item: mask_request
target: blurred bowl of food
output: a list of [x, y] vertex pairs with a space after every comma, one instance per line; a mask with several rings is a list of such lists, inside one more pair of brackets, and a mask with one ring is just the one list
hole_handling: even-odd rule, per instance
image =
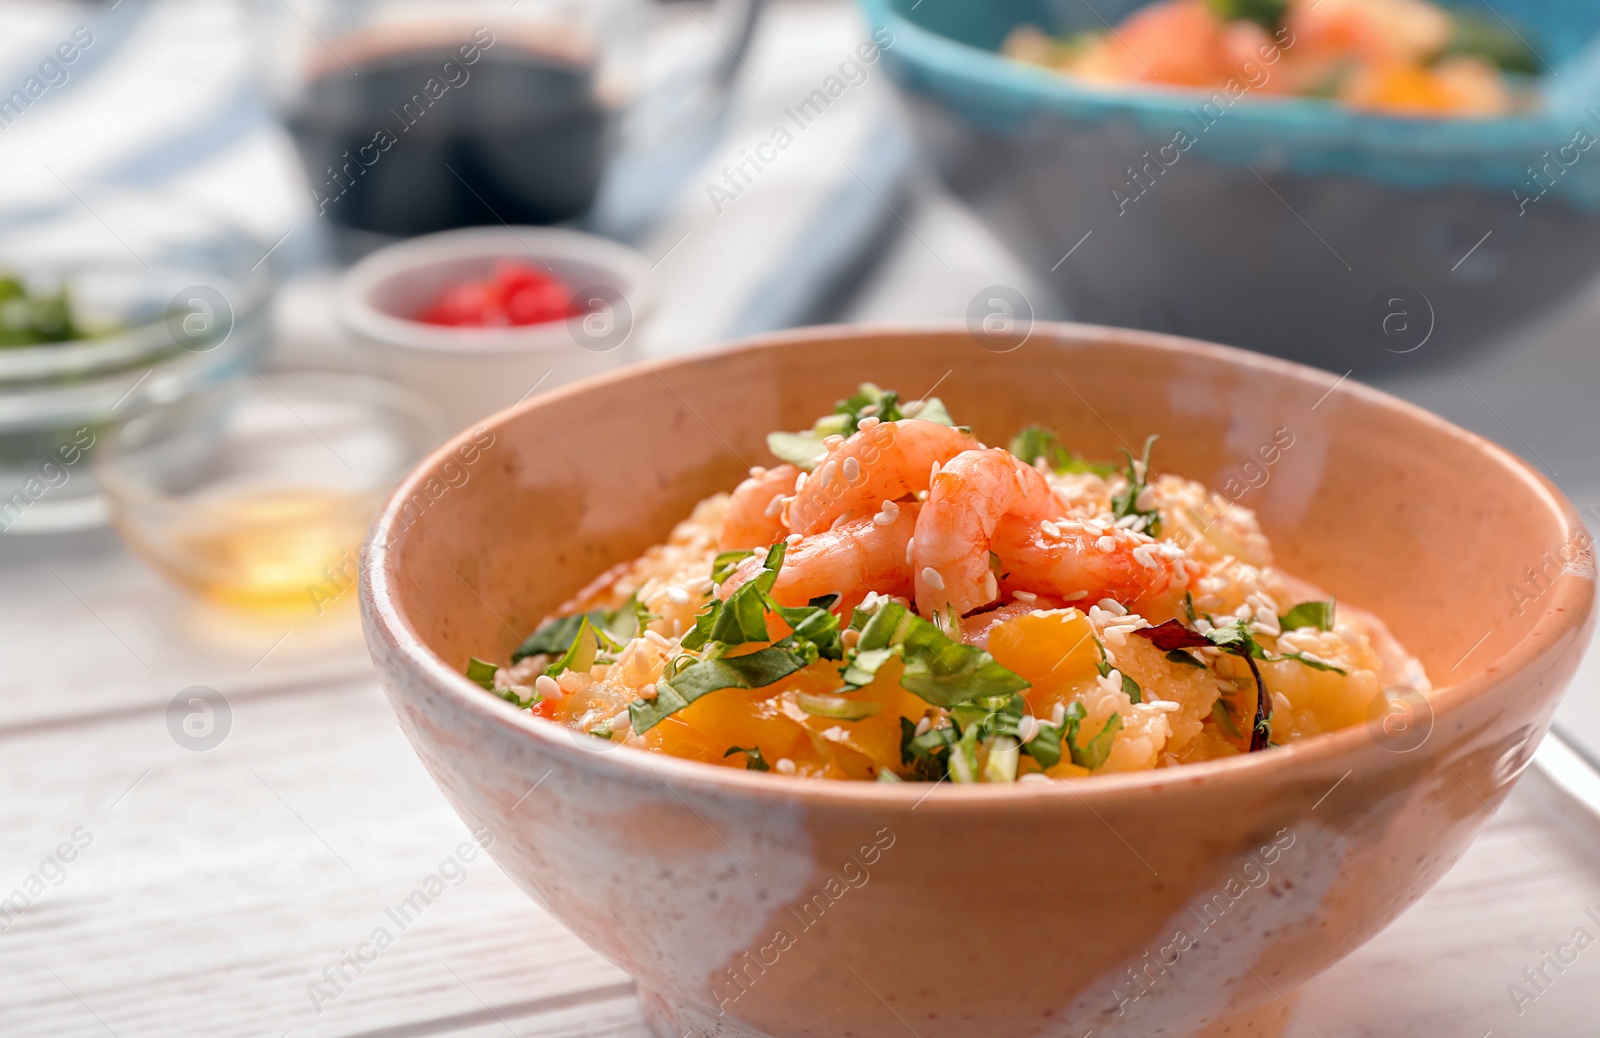
[[633, 359], [637, 327], [648, 313], [653, 297], [648, 266], [634, 250], [598, 236], [564, 229], [508, 226], [464, 229], [419, 237], [374, 252], [347, 272], [336, 294], [337, 319], [362, 369], [412, 388], [438, 404], [453, 427], [463, 427], [534, 392], [617, 367]]
[[1600, 7], [1541, 0], [1499, 4], [1490, 12], [1452, 1], [1439, 10], [1416, 0], [1110, 1], [1093, 5], [1013, 0], [988, 5], [948, 0], [862, 0], [868, 19], [895, 34], [886, 62], [902, 91], [922, 146], [944, 175], [1079, 319], [1197, 335], [1347, 371], [1442, 359], [1491, 339], [1572, 294], [1600, 268], [1600, 162], [1583, 156], [1600, 136], [1600, 117], [1586, 108], [1600, 86]]
[[0, 532], [27, 533], [92, 526], [104, 521], [104, 507], [90, 466], [80, 463], [96, 449], [110, 421], [237, 373], [262, 351], [267, 341], [266, 303], [271, 278], [262, 261], [268, 246], [227, 219], [187, 199], [118, 192], [56, 209], [0, 213], [4, 241], [0, 248]]
[[96, 461], [116, 529], [135, 552], [177, 582], [221, 604], [258, 611], [323, 613], [354, 587], [357, 550], [372, 516], [393, 485], [444, 434], [437, 408], [411, 391], [376, 380], [347, 374], [270, 372], [229, 381], [148, 409], [108, 431]]

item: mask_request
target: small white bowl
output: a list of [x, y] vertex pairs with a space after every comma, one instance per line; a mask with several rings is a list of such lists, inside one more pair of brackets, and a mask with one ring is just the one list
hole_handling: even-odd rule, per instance
[[[556, 228], [502, 226], [462, 229], [418, 237], [380, 249], [357, 263], [342, 278], [336, 296], [336, 315], [361, 368], [414, 389], [435, 402], [455, 427], [464, 427], [531, 394], [632, 362], [637, 331], [653, 300], [649, 269], [639, 253], [596, 235]], [[500, 261], [516, 261], [553, 272], [591, 312], [562, 321], [523, 326], [486, 328], [432, 325], [412, 319], [448, 289], [462, 282], [486, 278]]]

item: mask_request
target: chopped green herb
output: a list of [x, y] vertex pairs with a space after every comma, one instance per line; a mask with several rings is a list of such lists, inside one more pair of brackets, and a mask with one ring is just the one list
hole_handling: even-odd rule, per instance
[[812, 471], [827, 453], [822, 440], [831, 435], [850, 436], [856, 432], [861, 418], [874, 417], [885, 422], [914, 418], [954, 426], [944, 402], [935, 397], [901, 406], [898, 392], [884, 390], [871, 383], [862, 383], [855, 395], [837, 402], [834, 412], [818, 420], [811, 429], [799, 432], [772, 432], [767, 437], [768, 448], [777, 457], [805, 471]]
[[930, 622], [914, 615], [907, 607], [894, 602], [881, 603], [865, 627], [842, 675], [848, 689], [868, 684], [888, 657], [899, 654], [905, 664], [900, 685], [934, 705], [950, 707], [985, 697], [1007, 695], [1029, 687], [1029, 683], [996, 662], [987, 651], [952, 639]]
[[1044, 460], [1048, 468], [1057, 473], [1090, 472], [1107, 477], [1115, 471], [1114, 466], [1087, 462], [1077, 455], [1070, 452], [1062, 445], [1056, 432], [1043, 426], [1031, 425], [1020, 431], [1010, 442], [1008, 448], [1011, 453], [1026, 464], [1035, 465], [1040, 459]]
[[514, 664], [531, 655], [561, 656], [570, 650], [583, 622], [587, 620], [593, 630], [615, 649], [638, 636], [656, 617], [633, 596], [615, 610], [593, 610], [586, 613], [560, 617], [547, 621], [526, 638], [512, 654], [511, 660]]
[[1038, 734], [1022, 747], [1022, 751], [1034, 757], [1043, 768], [1049, 769], [1060, 762], [1064, 746], [1073, 763], [1093, 771], [1102, 766], [1109, 755], [1116, 732], [1120, 730], [1123, 723], [1119, 713], [1113, 713], [1101, 730], [1086, 746], [1080, 747], [1078, 743], [1079, 728], [1087, 713], [1081, 702], [1075, 702], [1067, 706], [1062, 725], [1040, 724]]
[[630, 704], [629, 710], [634, 732], [642, 734], [664, 719], [708, 693], [727, 688], [753, 689], [768, 686], [799, 670], [806, 662], [802, 657], [786, 648], [771, 646], [745, 655], [700, 660], [685, 667], [671, 678], [657, 683], [657, 696], [653, 701], [637, 700]]
[[[521, 709], [530, 709], [538, 704], [542, 698], [539, 694], [529, 689], [514, 686], [494, 690], [500, 697]], [[525, 697], [522, 692], [528, 693]]]
[[1187, 620], [1190, 625], [1196, 624], [1196, 615], [1191, 591], [1186, 590], [1184, 594], [1184, 608]]
[[919, 736], [916, 731], [918, 725], [903, 716], [900, 720], [901, 728], [901, 763], [911, 769], [913, 779], [917, 781], [937, 781], [947, 774], [945, 759], [948, 749], [959, 739], [960, 733], [954, 726], [931, 728]]
[[804, 471], [813, 471], [827, 453], [821, 437], [809, 432], [788, 432], [777, 431], [767, 434], [767, 449], [776, 457]]
[[1148, 484], [1150, 472], [1149, 461], [1152, 448], [1159, 436], [1151, 435], [1145, 442], [1141, 458], [1136, 460], [1130, 450], [1123, 449], [1127, 462], [1125, 473], [1126, 485], [1121, 492], [1113, 496], [1112, 503], [1113, 518], [1120, 519], [1130, 516], [1138, 516], [1144, 520], [1143, 530], [1153, 537], [1159, 537], [1161, 524], [1159, 509], [1139, 509], [1138, 502]]
[[1108, 758], [1114, 743], [1115, 734], [1124, 726], [1120, 713], [1113, 713], [1100, 732], [1091, 739], [1087, 746], [1080, 748], [1076, 742], [1077, 724], [1075, 719], [1067, 739], [1073, 762], [1092, 771], [1097, 770], [1102, 767]]
[[1220, 697], [1213, 705], [1212, 715], [1219, 725], [1225, 728], [1234, 739], [1242, 739], [1243, 736], [1231, 712]]
[[[1142, 699], [1142, 690], [1136, 681], [1126, 674], [1119, 671], [1122, 691], [1127, 695], [1132, 703], [1140, 703]], [[1098, 638], [1094, 638], [1094, 642], [1100, 654], [1101, 658], [1096, 667], [1100, 676], [1107, 677], [1113, 669], [1109, 662], [1108, 655], [1103, 644]]]
[[742, 753], [746, 759], [746, 770], [766, 772], [771, 770], [759, 747], [746, 748], [734, 746], [725, 751], [724, 759], [736, 753]]
[[1334, 625], [1335, 615], [1335, 599], [1331, 599], [1324, 601], [1312, 601], [1302, 602], [1294, 606], [1279, 619], [1281, 630], [1288, 631], [1309, 627], [1313, 627], [1323, 631], [1331, 631]]
[[466, 670], [466, 677], [488, 691], [494, 691], [494, 680], [498, 667], [493, 664], [474, 657], [470, 657]]
[[1345, 669], [1333, 663], [1308, 654], [1297, 652], [1285, 652], [1274, 659], [1281, 660], [1293, 660], [1318, 671], [1333, 672], [1343, 675], [1348, 674]]
[[854, 721], [877, 715], [882, 711], [883, 705], [877, 702], [850, 699], [842, 696], [799, 693], [795, 702], [805, 713], [815, 716]]
[[758, 553], [753, 549], [738, 549], [718, 553], [713, 562], [711, 577], [713, 583], [720, 584], [747, 558]]
[[15, 276], [0, 274], [0, 348], [42, 345], [86, 338], [87, 334], [74, 324], [68, 291], [63, 287], [54, 292], [30, 292], [26, 285]]
[[1249, 20], [1256, 23], [1270, 31], [1279, 27], [1288, 11], [1288, 0], [1208, 0], [1208, 4], [1219, 17], [1227, 21]]
[[1249, 629], [1249, 621], [1241, 619], [1225, 627], [1215, 628], [1204, 634], [1189, 629], [1176, 620], [1169, 620], [1155, 627], [1136, 630], [1134, 634], [1148, 639], [1158, 648], [1165, 651], [1211, 645], [1244, 660], [1252, 675], [1257, 691], [1257, 708], [1251, 736], [1250, 753], [1267, 748], [1271, 732], [1272, 702], [1256, 661], [1282, 659], [1270, 656], [1255, 640]]
[[545, 672], [549, 676], [554, 677], [570, 669], [585, 671], [594, 665], [600, 646], [600, 638], [590, 621], [588, 615], [583, 615], [570, 646], [564, 655], [548, 666]]
[[1174, 649], [1167, 652], [1165, 658], [1170, 662], [1206, 670], [1206, 665], [1188, 652], [1181, 649]]

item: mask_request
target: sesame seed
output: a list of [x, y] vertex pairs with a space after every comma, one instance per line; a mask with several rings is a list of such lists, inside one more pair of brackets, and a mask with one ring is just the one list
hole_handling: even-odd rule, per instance
[[785, 543], [790, 547], [796, 546], [802, 542], [803, 536], [797, 533], [792, 533], [785, 538]]
[[1020, 468], [1014, 469], [1014, 477], [1023, 498], [1029, 497], [1029, 488]]
[[859, 461], [853, 457], [849, 457], [844, 462], [842, 468], [842, 473], [846, 482], [853, 485], [860, 479], [861, 473], [861, 467]]
[[921, 576], [924, 582], [936, 591], [943, 590], [945, 586], [944, 580], [938, 571], [932, 567], [925, 567], [921, 572]]
[[874, 524], [884, 528], [894, 523], [897, 516], [886, 513], [880, 512], [873, 516]]
[[918, 721], [915, 730], [915, 736], [919, 737], [931, 730], [932, 724], [931, 717], [925, 716]]
[[1143, 566], [1147, 568], [1156, 568], [1157, 564], [1150, 554], [1148, 549], [1143, 546], [1135, 548], [1132, 553], [1133, 558]]
[[808, 479], [808, 473], [802, 471], [796, 476], [795, 489], [795, 493], [798, 494], [804, 489]]
[[824, 438], [823, 441], [825, 448], [831, 451], [844, 441], [844, 436], [835, 434]]
[[658, 632], [654, 630], [647, 629], [644, 635], [645, 640], [659, 648], [666, 649], [670, 648], [670, 641]]
[[998, 595], [998, 590], [997, 581], [994, 573], [991, 571], [986, 574], [985, 589], [985, 595], [988, 600], [994, 600]]
[[796, 767], [794, 763], [791, 759], [785, 757], [777, 760], [773, 766], [775, 770], [782, 774], [791, 776], [796, 774]]
[[775, 518], [783, 509], [788, 499], [782, 495], [778, 495], [773, 497], [764, 511], [765, 518]]
[[1132, 527], [1141, 517], [1134, 515], [1127, 515], [1117, 520], [1114, 526], [1119, 529], [1127, 529]]
[[556, 679], [548, 675], [541, 675], [535, 680], [534, 687], [537, 694], [544, 699], [559, 700], [563, 697], [563, 691]]
[[1017, 590], [1013, 592], [1013, 597], [1019, 601], [1027, 603], [1031, 603], [1037, 601], [1037, 595], [1033, 592], [1021, 590]]
[[1064, 518], [1056, 521], [1057, 528], [1064, 532], [1079, 532], [1084, 530], [1084, 524], [1080, 521]]
[[863, 415], [870, 416], [876, 415], [880, 410], [880, 405], [876, 404], [872, 404], [862, 408], [861, 412]]
[[1060, 528], [1053, 522], [1049, 520], [1043, 520], [1040, 525], [1042, 532], [1048, 537], [1055, 539], [1060, 539], [1062, 535]]
[[1077, 591], [1063, 597], [1063, 602], [1072, 602], [1082, 600], [1088, 596], [1088, 591]]
[[1097, 545], [1102, 552], [1109, 553], [1113, 552], [1116, 547], [1116, 542], [1114, 538], [1110, 536], [1102, 536], [1096, 541]]
[[1175, 713], [1181, 709], [1181, 704], [1175, 701], [1157, 700], [1150, 700], [1146, 705], [1152, 709], [1164, 713]]
[[1031, 772], [1018, 778], [1018, 783], [1050, 783], [1052, 780], [1047, 776], [1041, 773], [1035, 772]]
[[645, 685], [638, 690], [641, 699], [648, 700], [653, 700], [657, 697], [658, 691], [657, 684], [652, 682]]
[[1061, 726], [1065, 719], [1065, 704], [1059, 702], [1054, 705], [1052, 710], [1051, 721], [1052, 726], [1057, 727]]
[[766, 474], [768, 470], [762, 466], [752, 466], [749, 470], [749, 477], [758, 479]]
[[819, 488], [826, 490], [832, 483], [838, 467], [835, 460], [829, 459], [816, 471], [815, 475]]
[[1155, 510], [1156, 505], [1154, 488], [1147, 485], [1140, 492], [1134, 502], [1134, 507], [1140, 512], [1150, 512]]
[[1038, 735], [1038, 724], [1035, 718], [1025, 714], [1018, 722], [1018, 732], [1017, 737], [1020, 743], [1026, 744]]
[[690, 594], [681, 587], [669, 585], [665, 589], [666, 597], [672, 602], [679, 605], [686, 604], [690, 601]]
[[880, 423], [880, 419], [874, 416], [868, 415], [857, 421], [857, 429], [863, 431], [873, 428]]
[[913, 538], [907, 542], [905, 556], [905, 562], [907, 566], [912, 566], [915, 542]]
[[1128, 609], [1120, 603], [1108, 597], [1098, 600], [1097, 607], [1111, 614], [1115, 617], [1121, 617], [1127, 615]]
[[938, 462], [934, 461], [931, 467], [929, 481], [931, 486], [932, 482], [940, 474], [940, 466]]

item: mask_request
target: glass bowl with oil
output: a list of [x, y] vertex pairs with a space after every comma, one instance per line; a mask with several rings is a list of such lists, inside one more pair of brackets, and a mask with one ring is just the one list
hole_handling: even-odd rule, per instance
[[255, 373], [157, 406], [115, 427], [98, 456], [97, 471], [117, 530], [135, 552], [173, 579], [218, 603], [255, 612], [321, 614], [334, 603], [353, 600], [359, 548], [370, 520], [393, 485], [443, 436], [443, 422], [434, 404], [407, 389], [369, 378], [341, 373]]

